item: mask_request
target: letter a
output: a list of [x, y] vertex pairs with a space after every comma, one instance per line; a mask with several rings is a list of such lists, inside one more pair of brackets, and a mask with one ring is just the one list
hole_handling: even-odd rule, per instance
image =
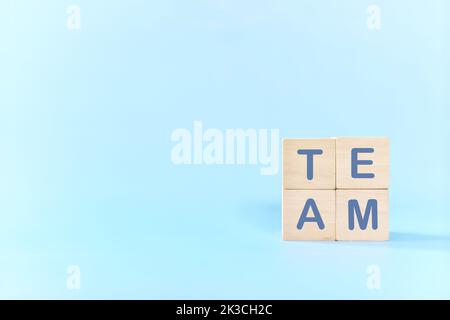
[[[316, 222], [321, 230], [325, 228], [324, 224], [319, 211], [316, 204], [314, 200], [314, 199], [309, 198], [306, 202], [300, 217], [297, 225], [297, 229], [301, 230], [302, 229], [305, 222]], [[314, 217], [307, 217], [310, 207], [314, 213]]]

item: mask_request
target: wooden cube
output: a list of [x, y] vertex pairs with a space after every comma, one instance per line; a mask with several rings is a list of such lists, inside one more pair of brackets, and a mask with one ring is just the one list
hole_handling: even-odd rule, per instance
[[283, 142], [283, 189], [335, 189], [335, 139], [330, 138], [326, 139], [285, 139]]
[[336, 185], [337, 189], [385, 189], [389, 188], [389, 140], [386, 138], [336, 138]]
[[389, 239], [389, 219], [388, 196], [388, 190], [336, 190], [336, 240], [367, 240], [380, 241]]
[[283, 190], [282, 213], [282, 230], [283, 240], [335, 240], [335, 190]]

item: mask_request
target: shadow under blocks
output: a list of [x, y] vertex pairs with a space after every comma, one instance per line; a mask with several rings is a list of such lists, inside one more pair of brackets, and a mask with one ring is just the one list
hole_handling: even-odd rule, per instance
[[358, 240], [381, 241], [389, 239], [389, 139], [382, 137], [345, 137], [339, 138], [304, 139], [283, 139], [283, 181], [282, 204], [282, 230], [283, 240]]

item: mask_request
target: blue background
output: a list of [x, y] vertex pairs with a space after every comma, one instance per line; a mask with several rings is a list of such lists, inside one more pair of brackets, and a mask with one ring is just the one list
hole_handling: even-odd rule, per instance
[[[208, 0], [180, 1], [75, 1], [81, 7], [81, 30], [68, 30], [66, 8], [71, 2], [2, 0], [0, 14], [0, 298], [299, 298], [450, 298], [449, 134], [450, 105], [449, 76], [450, 3], [446, 1], [375, 1], [381, 7], [381, 30], [369, 30], [366, 25], [368, 1]], [[192, 130], [193, 120], [201, 120], [206, 128], [279, 128], [282, 137], [387, 136], [391, 138], [391, 241], [384, 243], [334, 242], [281, 242], [281, 174], [261, 177], [258, 166], [175, 166], [170, 159], [172, 131], [180, 127]], [[81, 290], [69, 290], [66, 286], [68, 265], [78, 265], [81, 270]], [[371, 264], [381, 267], [381, 289], [368, 290], [366, 268]]]

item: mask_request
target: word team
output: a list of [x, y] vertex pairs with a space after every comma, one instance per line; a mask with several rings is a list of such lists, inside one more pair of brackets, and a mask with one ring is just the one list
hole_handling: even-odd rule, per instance
[[347, 137], [343, 138], [299, 139], [284, 139], [283, 144], [283, 169], [282, 230], [283, 240], [364, 240], [381, 241], [389, 239], [389, 210], [388, 206], [389, 178], [389, 140], [385, 138], [378, 138]]

